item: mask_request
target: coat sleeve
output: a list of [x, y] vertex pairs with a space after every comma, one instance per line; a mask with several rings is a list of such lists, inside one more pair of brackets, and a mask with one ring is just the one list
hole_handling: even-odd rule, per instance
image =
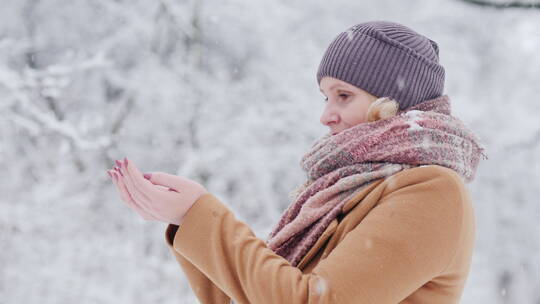
[[184, 221], [174, 237], [173, 249], [198, 269], [226, 294], [239, 303], [398, 303], [445, 269], [451, 261], [461, 241], [463, 190], [455, 178], [447, 174], [439, 174], [428, 179], [415, 181], [401, 181], [397, 178], [392, 183], [394, 190], [385, 190], [378, 203], [355, 228], [348, 232], [344, 239], [309, 273], [305, 274], [268, 248], [263, 240], [259, 239], [245, 223], [236, 219], [232, 212], [213, 194], [208, 193], [199, 198], [185, 216]]
[[173, 247], [173, 242], [174, 236], [179, 226], [174, 224], [168, 224], [165, 234], [165, 239], [168, 246], [172, 252], [175, 258], [183, 270], [193, 291], [201, 304], [229, 304], [231, 299], [197, 268], [190, 262], [176, 251]]

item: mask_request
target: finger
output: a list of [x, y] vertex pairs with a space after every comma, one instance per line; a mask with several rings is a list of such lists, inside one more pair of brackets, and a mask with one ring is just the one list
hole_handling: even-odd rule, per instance
[[126, 174], [130, 176], [133, 183], [135, 185], [148, 197], [150, 201], [155, 200], [159, 194], [161, 189], [158, 188], [149, 181], [143, 177], [143, 175], [135, 165], [134, 163], [130, 161], [126, 158], [121, 169], [125, 169]]
[[124, 173], [120, 172], [119, 168], [120, 169], [122, 163], [117, 160], [115, 160], [115, 162], [117, 166], [114, 167], [115, 170], [119, 172], [122, 177], [124, 175], [122, 174]]
[[121, 164], [121, 170], [124, 174], [126, 179], [131, 182], [136, 189], [136, 196], [139, 192], [148, 199], [143, 202], [147, 204], [146, 205], [147, 209], [151, 210], [154, 214], [158, 215], [159, 213], [155, 208], [156, 206], [154, 205], [157, 200], [161, 201], [160, 192], [164, 190], [158, 188], [147, 180], [143, 178], [142, 173], [137, 169], [135, 165], [126, 158]]
[[122, 200], [127, 204], [131, 206], [133, 206], [133, 202], [130, 201], [131, 198], [128, 195], [122, 188], [117, 180], [117, 178], [114, 174], [116, 173], [109, 171], [107, 171], [108, 173], [112, 178], [112, 180], [116, 188], [120, 195]]
[[140, 203], [135, 200], [131, 194], [127, 189], [122, 177], [121, 178], [117, 172], [115, 176], [117, 180], [117, 182], [123, 190], [129, 197], [131, 203], [137, 213], [142, 216], [143, 219], [153, 221], [159, 221], [159, 219], [152, 214], [147, 211], [142, 207]]
[[155, 217], [161, 219], [161, 218], [153, 207], [152, 201], [145, 192], [144, 192], [133, 182], [132, 178], [128, 172], [125, 167], [125, 163], [121, 163], [119, 170], [123, 173], [123, 177], [121, 177], [125, 184], [128, 190], [136, 202], [147, 212], [151, 214]]
[[117, 188], [123, 201], [131, 208], [141, 215], [144, 219], [149, 220], [155, 220], [155, 217], [147, 213], [142, 209], [137, 204], [133, 199], [130, 194], [127, 190], [124, 184], [116, 175], [117, 173], [107, 171], [113, 178], [113, 182]]
[[[152, 175], [155, 174], [159, 175], [162, 172], [152, 172], [150, 173], [144, 173], [143, 175], [144, 179], [148, 180], [150, 183], [159, 189], [176, 192], [178, 193], [179, 191], [171, 187], [162, 185], [160, 184], [159, 180], [152, 180]], [[174, 184], [177, 185], [178, 183]]]
[[116, 161], [119, 166], [115, 168], [121, 176], [121, 178], [125, 185], [128, 190], [132, 195], [132, 196], [136, 201], [139, 200], [140, 202], [144, 202], [148, 200], [148, 197], [142, 192], [136, 186], [132, 181], [132, 180], [125, 168], [123, 163]]
[[114, 181], [117, 186], [120, 190], [125, 199], [124, 201], [146, 220], [158, 220], [157, 218], [143, 210], [137, 203], [130, 194], [121, 178], [119, 176], [117, 172], [113, 172], [114, 177]]
[[155, 185], [159, 185], [167, 187], [179, 193], [185, 186], [186, 178], [183, 177], [162, 172], [153, 172], [148, 174], [146, 179]]

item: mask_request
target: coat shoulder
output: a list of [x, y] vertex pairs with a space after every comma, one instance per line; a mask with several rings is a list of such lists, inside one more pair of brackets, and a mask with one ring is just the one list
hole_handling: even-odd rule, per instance
[[386, 178], [382, 185], [382, 191], [378, 205], [390, 203], [395, 203], [400, 204], [407, 201], [413, 202], [416, 207], [429, 214], [448, 218], [453, 217], [456, 228], [463, 225], [473, 230], [474, 222], [474, 211], [469, 191], [462, 177], [455, 170], [439, 165], [427, 165], [404, 170]]
[[391, 192], [401, 188], [417, 184], [425, 183], [426, 186], [437, 187], [441, 190], [455, 191], [457, 190], [462, 191], [466, 191], [466, 185], [463, 179], [455, 170], [439, 165], [425, 165], [404, 170], [386, 178], [385, 181], [385, 193]]

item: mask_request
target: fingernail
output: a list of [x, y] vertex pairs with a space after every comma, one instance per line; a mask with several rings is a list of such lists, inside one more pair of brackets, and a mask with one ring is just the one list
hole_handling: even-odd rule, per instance
[[149, 181], [151, 177], [151, 173], [146, 173], [142, 175], [144, 176], [144, 178], [148, 179]]
[[120, 169], [121, 168], [115, 167], [115, 169], [122, 177], [123, 175], [123, 174]]
[[115, 161], [117, 165], [118, 166], [120, 167], [121, 166], [121, 162], [117, 160]]

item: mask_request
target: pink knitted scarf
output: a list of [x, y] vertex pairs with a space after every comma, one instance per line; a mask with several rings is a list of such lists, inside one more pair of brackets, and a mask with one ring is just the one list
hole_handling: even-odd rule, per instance
[[342, 206], [365, 186], [378, 179], [386, 177], [408, 168], [436, 164], [453, 169], [468, 183], [474, 179], [480, 156], [487, 157], [479, 140], [460, 120], [452, 116], [449, 97], [444, 95], [398, 112], [396, 116], [372, 122], [358, 124], [333, 136], [329, 132], [317, 140], [303, 157], [300, 163], [308, 178], [271, 233], [266, 241], [269, 248], [289, 261], [291, 265], [296, 266], [325, 230], [331, 221], [341, 213]]

